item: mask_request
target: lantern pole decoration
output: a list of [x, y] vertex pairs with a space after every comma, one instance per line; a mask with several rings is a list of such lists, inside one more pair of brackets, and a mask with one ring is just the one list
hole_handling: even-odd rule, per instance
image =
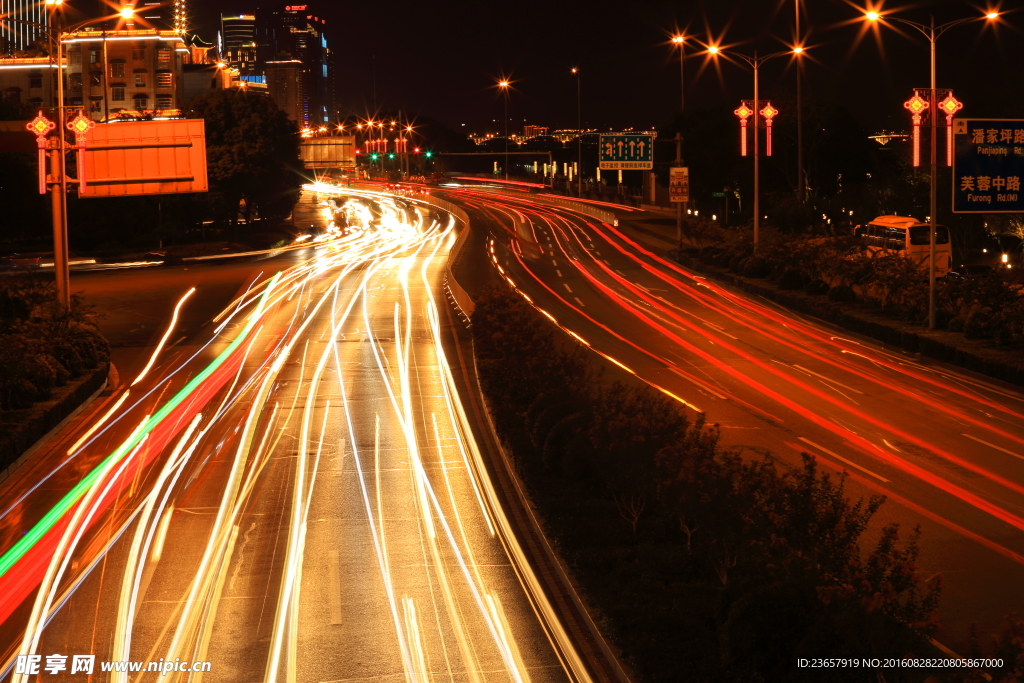
[[929, 111], [929, 101], [921, 97], [916, 90], [914, 96], [904, 103], [904, 107], [910, 111], [912, 115], [913, 127], [913, 166], [917, 168], [920, 164], [920, 128], [922, 124], [923, 116], [924, 112]]
[[47, 146], [47, 135], [57, 126], [54, 122], [46, 118], [40, 110], [36, 117], [26, 125], [27, 130], [36, 135], [37, 140], [38, 158], [38, 186], [40, 194], [46, 194], [45, 150]]
[[758, 112], [765, 119], [766, 135], [766, 156], [772, 156], [772, 127], [773, 119], [779, 112], [777, 109], [773, 108], [770, 102], [766, 102], [765, 107]]
[[76, 117], [67, 123], [67, 128], [75, 134], [75, 141], [77, 150], [79, 190], [80, 196], [86, 188], [86, 158], [85, 151], [87, 136], [88, 132], [97, 125], [93, 120], [85, 116], [81, 109]]
[[954, 149], [953, 140], [953, 116], [965, 106], [953, 96], [952, 91], [949, 91], [946, 97], [938, 103], [939, 110], [946, 114], [947, 138], [947, 166], [953, 166], [953, 153]]
[[742, 101], [740, 107], [733, 112], [739, 117], [741, 126], [741, 156], [747, 156], [747, 135], [746, 131], [748, 126], [748, 120], [754, 113], [753, 109], [749, 107], [747, 101]]

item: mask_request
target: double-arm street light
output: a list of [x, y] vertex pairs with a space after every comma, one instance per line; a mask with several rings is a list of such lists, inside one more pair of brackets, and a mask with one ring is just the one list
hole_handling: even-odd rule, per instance
[[799, 58], [804, 52], [803, 48], [799, 47], [762, 56], [758, 55], [756, 50], [752, 56], [732, 51], [723, 50], [717, 46], [711, 44], [706, 51], [713, 56], [722, 56], [739, 59], [745, 62], [752, 68], [754, 87], [754, 105], [752, 114], [754, 143], [753, 148], [754, 170], [754, 199], [753, 203], [754, 219], [753, 225], [754, 233], [754, 250], [757, 250], [759, 239], [760, 213], [759, 200], [759, 150], [758, 121], [760, 113], [759, 86], [759, 68], [766, 62], [775, 58], [787, 56]]
[[930, 195], [929, 304], [928, 323], [929, 329], [936, 329], [936, 256], [937, 194], [937, 134], [938, 112], [936, 68], [936, 43], [944, 33], [955, 26], [975, 21], [996, 20], [1000, 13], [991, 11], [981, 16], [968, 17], [944, 23], [937, 26], [932, 15], [928, 24], [920, 23], [871, 10], [864, 13], [865, 20], [874, 23], [896, 22], [912, 27], [924, 35], [930, 43], [930, 98], [929, 105], [931, 129], [930, 138]]
[[[84, 20], [69, 27], [63, 27], [60, 9], [64, 4], [63, 0], [45, 0], [45, 5], [50, 13], [50, 26], [11, 17], [0, 17], [4, 22], [14, 22], [36, 28], [46, 35], [51, 44], [56, 63], [56, 128], [58, 135], [57, 149], [51, 151], [51, 179], [52, 217], [54, 248], [54, 269], [57, 288], [58, 302], [64, 309], [70, 309], [70, 294], [67, 234], [67, 207], [66, 200], [68, 180], [65, 168], [65, 157], [67, 149], [65, 128], [67, 124], [65, 112], [63, 41], [65, 36], [87, 25], [116, 18], [131, 19], [134, 15], [134, 6], [125, 6], [117, 14]], [[39, 173], [44, 173], [44, 169], [39, 169]]]

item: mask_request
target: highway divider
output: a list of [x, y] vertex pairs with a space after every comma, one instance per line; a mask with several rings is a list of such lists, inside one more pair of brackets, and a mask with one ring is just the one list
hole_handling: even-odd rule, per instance
[[449, 213], [463, 224], [455, 243], [449, 253], [446, 269], [444, 283], [448, 294], [467, 325], [475, 307], [473, 300], [453, 275], [453, 268], [461, 256], [462, 251], [469, 234], [470, 221], [465, 211], [458, 206], [441, 198], [429, 195], [414, 198]]

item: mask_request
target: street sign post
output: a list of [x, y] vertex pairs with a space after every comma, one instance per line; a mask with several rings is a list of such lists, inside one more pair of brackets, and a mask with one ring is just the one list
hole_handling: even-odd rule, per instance
[[953, 120], [955, 150], [954, 154], [952, 198], [954, 213], [1024, 213], [1024, 194], [1021, 190], [1021, 180], [1024, 176], [1024, 119], [961, 119]]
[[670, 167], [669, 198], [671, 203], [684, 203], [689, 201], [690, 197], [689, 180], [688, 167]]
[[641, 133], [623, 132], [600, 134], [599, 167], [603, 170], [648, 170], [653, 169], [653, 153], [655, 133]]

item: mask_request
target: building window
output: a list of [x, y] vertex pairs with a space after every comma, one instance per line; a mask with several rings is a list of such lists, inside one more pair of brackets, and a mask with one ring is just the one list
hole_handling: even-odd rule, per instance
[[21, 95], [21, 88], [16, 87], [7, 88], [4, 92], [4, 98], [9, 101], [17, 103], [20, 103]]
[[69, 75], [69, 86], [74, 89], [80, 89], [82, 86], [83, 78], [81, 73], [73, 73]]
[[137, 46], [132, 48], [132, 57], [133, 61], [139, 62], [145, 60], [145, 48]]
[[110, 76], [113, 78], [121, 78], [125, 77], [126, 73], [126, 66], [124, 62], [114, 62], [110, 64]]
[[171, 61], [172, 53], [171, 49], [166, 47], [162, 47], [157, 49], [157, 58], [159, 63], [164, 64], [169, 64]]
[[81, 64], [81, 48], [73, 48], [68, 51], [68, 58], [70, 64]]
[[42, 75], [38, 73], [31, 73], [29, 77], [29, 87], [37, 89], [42, 87]]
[[112, 101], [117, 102], [124, 102], [126, 97], [126, 90], [125, 86], [121, 85], [116, 85], [111, 88], [111, 97]]
[[173, 100], [172, 96], [168, 95], [158, 95], [156, 99], [157, 104], [156, 108], [159, 110], [165, 110], [173, 108]]
[[148, 109], [148, 95], [141, 93], [134, 95], [133, 99], [134, 109], [140, 111]]
[[147, 81], [147, 76], [146, 72], [135, 72], [135, 87], [141, 88], [146, 87]]
[[158, 72], [156, 75], [156, 83], [158, 88], [173, 88], [173, 74], [169, 72]]
[[89, 53], [90, 55], [90, 64], [94, 64], [100, 61], [100, 49], [90, 49]]
[[102, 71], [95, 70], [90, 72], [90, 87], [100, 87], [102, 80]]
[[90, 113], [96, 113], [101, 111], [102, 104], [102, 100], [92, 100], [90, 104]]

